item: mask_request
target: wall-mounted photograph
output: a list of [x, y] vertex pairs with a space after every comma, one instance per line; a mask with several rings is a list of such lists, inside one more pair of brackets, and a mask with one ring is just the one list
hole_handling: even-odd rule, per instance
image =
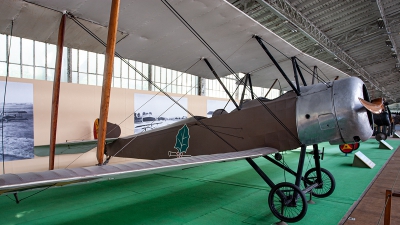
[[[172, 100], [165, 96], [152, 95], [146, 94], [134, 94], [134, 128], [135, 126], [134, 132], [135, 134], [150, 130], [155, 128], [164, 126], [175, 122], [187, 118], [188, 114], [186, 111], [172, 101]], [[180, 105], [187, 109], [188, 102], [187, 98], [172, 97], [174, 100], [178, 101]]]
[[0, 85], [0, 160], [9, 161], [25, 159], [29, 159], [34, 157], [34, 143], [33, 110], [33, 84], [28, 83], [10, 82], [7, 83], [1, 80]]

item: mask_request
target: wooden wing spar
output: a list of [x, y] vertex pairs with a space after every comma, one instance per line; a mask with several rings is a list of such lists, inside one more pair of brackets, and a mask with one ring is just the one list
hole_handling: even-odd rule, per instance
[[[288, 86], [277, 69], [261, 48], [253, 36], [257, 35], [270, 44], [271, 53], [286, 72], [292, 74], [292, 65], [290, 57], [296, 57], [311, 68], [317, 65], [331, 81], [337, 77], [344, 78], [346, 74], [327, 64], [303, 53], [224, 0], [207, 0], [191, 1], [167, 0], [175, 9], [203, 38], [236, 73], [251, 73], [253, 85], [269, 88], [277, 78], [280, 82], [283, 89]], [[135, 0], [133, 1], [121, 1], [118, 28], [116, 50], [122, 57], [179, 71], [185, 71], [199, 59], [206, 58], [213, 66], [217, 74], [221, 77], [231, 74], [203, 44], [177, 18], [160, 0]], [[59, 0], [30, 0], [26, 1], [18, 0], [4, 0], [0, 9], [0, 32], [4, 34], [11, 34], [11, 21], [14, 20], [13, 35], [53, 44], [57, 43], [57, 29], [63, 12], [69, 12], [73, 15], [84, 25], [104, 41], [106, 40], [110, 6], [110, 1], [86, 0], [63, 1]], [[85, 31], [69, 18], [66, 22], [64, 45], [72, 48], [86, 50], [91, 52], [104, 53], [106, 49]], [[187, 73], [210, 79], [215, 78], [204, 62], [195, 65]], [[312, 76], [305, 74], [306, 82], [311, 84]]]

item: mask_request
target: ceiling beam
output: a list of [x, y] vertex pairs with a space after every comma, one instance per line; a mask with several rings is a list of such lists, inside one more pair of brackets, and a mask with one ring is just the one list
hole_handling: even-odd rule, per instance
[[287, 0], [257, 0], [258, 3], [265, 7], [269, 8], [280, 17], [289, 21], [298, 26], [300, 31], [309, 38], [322, 46], [335, 57], [341, 60], [347, 66], [352, 69], [360, 76], [367, 80], [375, 87], [380, 90], [389, 98], [395, 101], [395, 99], [386, 91], [384, 87], [371, 76], [360, 64], [344, 51], [323, 32], [312, 22], [300, 12]]
[[385, 11], [381, 0], [376, 0], [376, 2], [378, 6], [383, 22], [384, 22], [387, 33], [390, 40], [395, 53], [396, 53], [397, 57], [397, 62], [400, 63], [400, 56], [399, 56], [396, 42], [395, 38], [393, 36], [391, 28], [386, 17]]

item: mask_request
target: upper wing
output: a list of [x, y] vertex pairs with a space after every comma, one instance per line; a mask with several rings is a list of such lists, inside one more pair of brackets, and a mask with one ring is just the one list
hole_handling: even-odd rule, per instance
[[30, 190], [39, 188], [61, 186], [86, 182], [97, 181], [108, 179], [115, 179], [139, 176], [157, 172], [163, 172], [177, 169], [181, 169], [211, 163], [236, 160], [246, 158], [251, 158], [258, 157], [277, 152], [276, 149], [265, 147], [243, 151], [219, 154], [196, 156], [170, 159], [156, 160], [141, 162], [133, 162], [124, 164], [120, 164], [88, 167], [69, 169], [62, 169], [40, 172], [35, 172], [20, 174], [10, 174], [0, 175], [0, 194]]
[[[280, 79], [282, 87], [287, 86], [279, 72], [257, 42], [252, 36], [256, 34], [260, 36], [270, 44], [289, 57], [296, 56], [311, 67], [318, 66], [329, 79], [348, 76], [341, 71], [303, 53], [227, 2], [222, 0], [202, 0], [192, 1], [170, 0], [168, 1], [236, 73], [253, 73], [253, 85], [269, 87], [276, 79]], [[208, 59], [219, 76], [225, 76], [231, 74], [212, 54], [171, 12], [160, 0], [135, 0], [133, 1], [121, 1], [119, 19], [116, 51], [125, 58], [130, 59], [179, 71], [185, 71], [203, 56]], [[14, 20], [13, 35], [53, 44], [57, 42], [57, 32], [62, 11], [67, 11], [79, 18], [81, 22], [104, 41], [106, 40], [111, 1], [85, 0], [66, 1], [62, 0], [28, 0], [28, 2], [20, 0], [3, 0], [0, 9], [0, 33], [11, 34], [11, 21]], [[105, 53], [105, 48], [71, 20], [67, 20], [64, 46], [100, 53]], [[215, 78], [204, 62], [200, 62], [190, 69], [188, 73], [207, 78]], [[290, 60], [273, 48], [268, 48], [289, 76], [293, 73]], [[307, 76], [307, 81], [311, 83], [311, 76]]]

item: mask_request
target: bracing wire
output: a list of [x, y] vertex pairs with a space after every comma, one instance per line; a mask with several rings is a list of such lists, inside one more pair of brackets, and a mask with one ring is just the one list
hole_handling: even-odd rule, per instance
[[[273, 48], [284, 56], [289, 60], [291, 60], [291, 58], [272, 45], [260, 37], [262, 41]], [[307, 71], [303, 66], [302, 68], [299, 64], [299, 67], [303, 69], [304, 71], [313, 76], [313, 71], [303, 62], [299, 59], [297, 57], [297, 60], [301, 62], [309, 71]], [[320, 77], [316, 77], [316, 79], [322, 83], [324, 83], [326, 85], [327, 82]], [[330, 79], [328, 78], [327, 78], [328, 80]]]
[[[120, 149], [111, 157], [109, 159], [113, 158], [114, 157], [119, 153], [126, 147], [134, 140], [135, 140], [137, 136], [134, 136], [131, 140]], [[193, 86], [192, 88], [187, 91], [184, 95], [180, 97], [177, 101], [178, 102], [184, 97], [195, 87], [197, 86]], [[166, 109], [158, 118], [162, 116], [165, 113], [172, 107], [175, 105], [175, 101], [171, 106]], [[153, 120], [152, 123], [151, 122], [150, 127], [154, 122]], [[143, 130], [141, 133], [142, 133], [145, 131]]]
[[[133, 115], [135, 113], [143, 107], [158, 95], [162, 91], [159, 91], [154, 95], [142, 105], [126, 118], [121, 122], [117, 125], [120, 125]], [[200, 59], [198, 59], [195, 63], [191, 65], [188, 69], [183, 72], [173, 80], [165, 86], [165, 87], [161, 89], [164, 90], [174, 82], [185, 73], [188, 71], [200, 61], [202, 60]], [[113, 128], [110, 132], [115, 129], [117, 128]], [[192, 87], [190, 90], [191, 90], [194, 88]]]
[[317, 67], [318, 70], [329, 80], [329, 79], [321, 69]]
[[[11, 42], [13, 34], [13, 26], [14, 22], [12, 19], [11, 24], [10, 40], [9, 45], [6, 54], [7, 54], [7, 58], [6, 79], [4, 89], [3, 103], [2, 107], [1, 120], [1, 131], [2, 139], [1, 137], [2, 156], [3, 170], [3, 174], [5, 174], [5, 159], [4, 140], [4, 128], [5, 112], [4, 114], [5, 108], [6, 96], [7, 88], [9, 73], [9, 62], [11, 46]], [[8, 40], [7, 38], [7, 42], [8, 44]]]
[[[142, 105], [132, 113], [124, 119], [119, 123], [117, 124], [120, 125], [123, 123], [133, 115], [139, 110], [143, 107], [153, 99], [160, 93], [162, 93], [159, 91], [154, 95]], [[165, 88], [161, 88], [164, 90], [174, 82], [185, 73], [188, 71], [200, 61], [202, 60], [200, 59], [199, 59], [187, 69], [178, 76], [164, 87]], [[117, 128], [118, 127], [116, 127], [107, 132], [107, 134], [108, 134], [113, 131], [113, 130]], [[81, 137], [85, 137], [91, 134], [90, 133], [90, 132], [86, 134], [81, 136]], [[83, 139], [81, 138], [77, 139], [79, 140]]]
[[[243, 81], [244, 80], [240, 80], [239, 83], [236, 88], [232, 95], [234, 95], [238, 90], [240, 86], [241, 83], [242, 85]], [[224, 105], [224, 110], [225, 110], [231, 100], [230, 98], [229, 98], [225, 106]]]
[[[321, 70], [321, 72], [325, 77], [328, 81], [328, 82], [319, 77], [316, 77], [316, 79], [320, 79], [317, 81], [323, 81], [321, 82], [325, 84], [328, 83], [330, 80], [323, 72], [318, 66], [317, 68], [320, 72]], [[310, 72], [307, 72], [313, 76], [313, 70], [306, 65], [302, 60], [298, 59], [298, 61], [304, 65], [309, 71]]]
[[[129, 63], [129, 61], [124, 58], [117, 52], [115, 52], [115, 56], [119, 58], [124, 62], [138, 74], [141, 76], [148, 82], [172, 101], [174, 102], [181, 108], [190, 115], [199, 123], [205, 127], [211, 132], [228, 145], [234, 150], [237, 151], [239, 150], [232, 145], [232, 144], [227, 141], [202, 121], [194, 116], [193, 114], [180, 104], [173, 99], [170, 95], [163, 90], [151, 80], [135, 67]], [[78, 25], [87, 32], [104, 46], [106, 46], [106, 43], [86, 27], [70, 13], [68, 13], [69, 18], [71, 18]]]
[[[192, 33], [199, 40], [220, 62], [224, 67], [228, 69], [231, 74], [239, 81], [240, 81], [240, 79], [236, 72], [234, 72], [230, 66], [219, 56], [211, 46], [207, 43], [183, 17], [165, 0], [161, 0], [166, 6]], [[257, 101], [261, 104], [278, 123], [301, 145], [301, 141], [290, 130], [272, 111], [265, 103], [256, 96], [255, 96]], [[251, 88], [247, 87], [248, 91]]]

